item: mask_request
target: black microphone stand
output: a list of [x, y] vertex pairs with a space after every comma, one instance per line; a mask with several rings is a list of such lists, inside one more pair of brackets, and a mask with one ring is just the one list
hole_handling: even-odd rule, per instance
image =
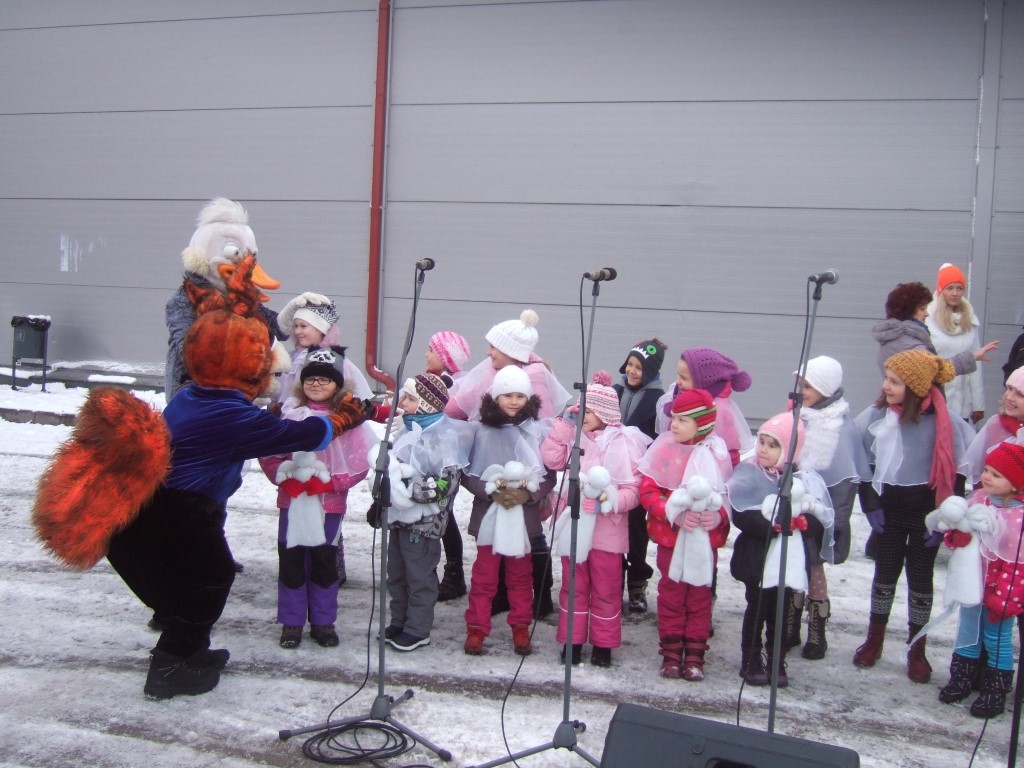
[[[369, 712], [364, 715], [351, 717], [302, 728], [279, 731], [279, 737], [283, 742], [295, 735], [328, 730], [332, 731], [344, 729], [353, 724], [371, 721], [385, 722], [438, 755], [444, 761], [451, 761], [452, 753], [435, 745], [410, 729], [392, 716], [393, 707], [413, 698], [413, 689], [408, 689], [397, 699], [384, 693], [384, 682], [386, 674], [386, 646], [385, 642], [387, 565], [388, 557], [388, 514], [390, 507], [389, 451], [391, 447], [388, 441], [397, 408], [393, 403], [378, 451], [372, 495], [379, 509], [378, 519], [381, 532], [380, 575], [378, 589], [378, 692]], [[412, 345], [419, 298], [426, 270], [435, 266], [430, 260], [428, 266], [419, 261], [416, 266], [413, 301], [405, 344], [396, 377], [396, 385], [401, 387], [406, 360]]]
[[[792, 518], [792, 482], [795, 469], [795, 457], [797, 441], [791, 437], [780, 485], [777, 522], [781, 529], [780, 556], [774, 630], [771, 646], [774, 650], [770, 674], [770, 688], [767, 732], [774, 733], [778, 686], [778, 677], [781, 661], [783, 618], [785, 605], [786, 575], [788, 547], [792, 533], [790, 529]], [[807, 280], [816, 284], [809, 313], [808, 326], [797, 367], [798, 373], [790, 398], [793, 403], [792, 413], [793, 419], [792, 435], [796, 436], [803, 402], [802, 385], [806, 372], [819, 302], [822, 296], [823, 281], [812, 277]], [[801, 540], [798, 545], [804, 546]]]
[[568, 508], [570, 512], [570, 538], [568, 596], [564, 663], [563, 702], [562, 719], [550, 741], [492, 761], [475, 766], [475, 768], [492, 768], [552, 749], [562, 748], [578, 754], [595, 767], [600, 763], [578, 746], [577, 735], [586, 732], [586, 724], [578, 720], [570, 720], [572, 661], [573, 654], [576, 562], [578, 524], [580, 512], [580, 487], [579, 482], [582, 426], [586, 409], [586, 375], [590, 357], [597, 297], [599, 293], [599, 281], [595, 280], [593, 286], [589, 330], [587, 334], [583, 365], [583, 383], [577, 382], [573, 387], [581, 392], [573, 448], [570, 455], [568, 489]]

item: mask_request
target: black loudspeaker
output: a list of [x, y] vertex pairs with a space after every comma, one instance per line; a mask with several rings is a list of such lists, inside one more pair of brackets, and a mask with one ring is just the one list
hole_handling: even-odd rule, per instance
[[628, 704], [619, 704], [608, 729], [600, 768], [860, 768], [859, 755], [853, 750], [674, 713]]

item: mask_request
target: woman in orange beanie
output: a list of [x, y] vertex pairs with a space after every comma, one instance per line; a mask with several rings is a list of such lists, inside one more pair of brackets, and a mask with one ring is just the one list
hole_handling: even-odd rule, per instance
[[[972, 356], [980, 349], [980, 320], [965, 295], [967, 281], [962, 271], [953, 264], [946, 263], [939, 269], [936, 290], [928, 307], [928, 315], [925, 321], [936, 353], [943, 358], [952, 359], [964, 352], [970, 352]], [[980, 362], [973, 372], [959, 376], [947, 384], [944, 390], [950, 412], [977, 424], [984, 418], [985, 401], [981, 366]]]

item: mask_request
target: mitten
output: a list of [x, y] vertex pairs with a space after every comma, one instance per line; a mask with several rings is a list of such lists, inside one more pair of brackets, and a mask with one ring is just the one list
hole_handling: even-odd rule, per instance
[[278, 314], [277, 320], [278, 326], [282, 332], [291, 335], [293, 328], [293, 321], [295, 312], [300, 308], [310, 304], [319, 305], [325, 305], [330, 303], [330, 299], [320, 294], [310, 292], [306, 292], [290, 300]]
[[581, 507], [584, 512], [591, 514], [595, 514], [598, 510], [598, 500], [593, 498], [584, 498], [581, 503]]
[[496, 492], [492, 497], [504, 508], [508, 509], [526, 504], [530, 501], [530, 493], [524, 488], [506, 488]]
[[[929, 533], [926, 533], [925, 537], [924, 546], [928, 548], [934, 548], [939, 546], [944, 539], [944, 534], [939, 531], [933, 531]], [[970, 538], [970, 534], [966, 534], [968, 538]]]
[[569, 441], [574, 437], [575, 430], [575, 426], [564, 418], [559, 418], [554, 421], [548, 434], [551, 439], [562, 444]]
[[683, 516], [681, 526], [685, 531], [690, 532], [701, 526], [701, 514], [688, 509]]
[[290, 498], [297, 498], [304, 490], [303, 483], [293, 477], [286, 479], [279, 484], [279, 487], [287, 493]]
[[330, 492], [334, 490], [333, 483], [329, 481], [324, 481], [318, 477], [313, 477], [305, 483], [303, 488], [307, 494], [314, 495]]
[[380, 506], [375, 500], [368, 510], [366, 516], [367, 523], [374, 528], [380, 528]]
[[412, 500], [417, 503], [422, 504], [429, 504], [437, 501], [440, 497], [435, 479], [432, 477], [422, 477], [412, 481], [409, 486]]
[[[336, 437], [346, 431], [362, 424], [368, 416], [367, 404], [371, 401], [357, 399], [350, 393], [345, 393], [335, 406], [332, 413], [327, 416], [334, 427]], [[372, 402], [369, 409], [372, 410]]]
[[708, 531], [714, 530], [716, 528], [720, 525], [721, 517], [717, 510], [708, 510], [700, 513], [699, 518], [701, 527]]
[[885, 517], [884, 511], [880, 509], [865, 512], [865, 515], [873, 532], [880, 534], [884, 533]]
[[666, 520], [671, 524], [677, 524], [677, 520], [689, 507], [693, 500], [685, 489], [676, 489], [670, 494], [665, 503], [664, 509]]

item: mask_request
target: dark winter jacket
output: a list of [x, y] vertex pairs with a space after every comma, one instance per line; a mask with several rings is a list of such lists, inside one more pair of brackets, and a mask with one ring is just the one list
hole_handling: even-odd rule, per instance
[[[480, 413], [480, 428], [477, 433], [476, 440], [486, 440], [487, 430], [498, 428], [510, 424], [519, 424], [529, 419], [536, 419], [541, 407], [541, 400], [535, 395], [531, 396], [527, 403], [513, 421], [499, 407], [489, 394], [485, 394], [481, 400]], [[546, 509], [547, 498], [554, 487], [558, 474], [553, 470], [548, 469], [537, 491], [530, 492], [530, 501], [522, 506], [528, 534], [531, 540], [544, 535], [542, 521], [550, 514]], [[462, 487], [466, 488], [473, 496], [471, 515], [467, 531], [475, 538], [478, 534], [481, 521], [493, 502], [486, 491], [486, 482], [464, 470], [462, 476]], [[509, 456], [508, 461], [517, 457]]]
[[656, 426], [656, 403], [664, 393], [661, 383], [660, 377], [656, 376], [637, 389], [621, 384], [615, 384], [613, 388], [618, 393], [622, 421], [625, 426], [633, 426], [638, 428], [649, 437], [653, 439], [657, 437]]

